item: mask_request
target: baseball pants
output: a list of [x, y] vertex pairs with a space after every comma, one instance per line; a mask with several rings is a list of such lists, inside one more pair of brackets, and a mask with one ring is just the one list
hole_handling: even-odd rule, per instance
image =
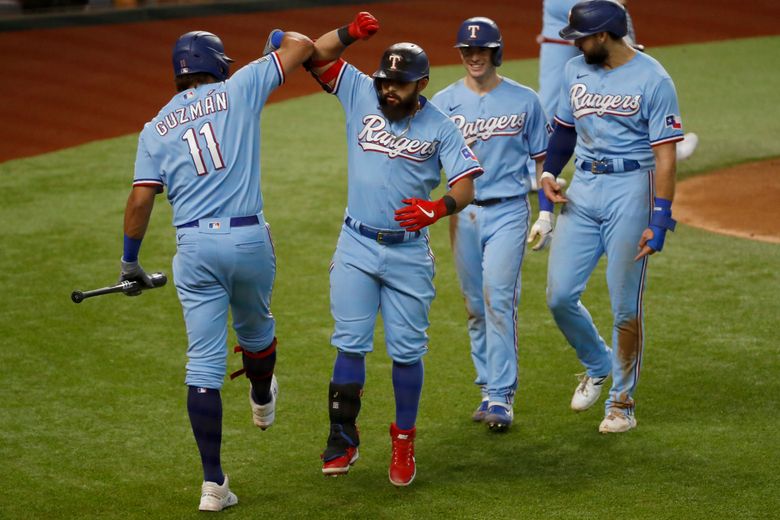
[[517, 348], [517, 310], [521, 287], [521, 269], [528, 230], [530, 208], [527, 197], [523, 196], [486, 207], [482, 207], [472, 204], [451, 218], [451, 238], [456, 267], [468, 314], [468, 327], [472, 359], [477, 373], [475, 383], [483, 388], [483, 395], [494, 401], [512, 404], [518, 381]]
[[429, 246], [427, 235], [401, 243], [385, 245], [360, 235], [353, 228], [343, 225], [330, 270], [330, 290], [331, 312], [336, 324], [330, 343], [343, 352], [364, 355], [373, 350], [373, 338], [377, 315], [381, 311], [387, 350], [392, 360], [405, 365], [416, 363], [428, 350], [429, 310], [435, 294], [433, 283], [434, 271], [434, 258]]
[[221, 389], [226, 371], [228, 309], [232, 311], [234, 329], [240, 345], [249, 352], [256, 352], [270, 346], [275, 334], [275, 321], [270, 309], [271, 295], [275, 276], [276, 260], [269, 229], [260, 213], [259, 224], [231, 228], [229, 218], [215, 219], [202, 219], [199, 227], [177, 229], [177, 252], [173, 260], [174, 281], [183, 310], [188, 338], [186, 385]]
[[539, 75], [539, 94], [541, 103], [547, 117], [550, 122], [554, 118], [562, 84], [564, 67], [567, 61], [581, 53], [575, 46], [555, 43], [541, 43], [540, 48]]
[[[547, 302], [557, 324], [585, 367], [589, 376], [596, 377], [612, 374], [614, 381], [604, 408], [618, 408], [629, 414], [633, 413], [634, 405], [633, 397], [640, 371], [644, 344], [643, 329], [643, 296], [646, 280], [647, 258], [635, 261], [641, 234], [648, 227], [653, 195], [653, 172], [647, 171], [596, 175], [578, 169], [566, 194], [569, 201], [564, 207], [555, 228], [548, 265]], [[603, 253], [607, 256], [606, 275], [613, 317], [612, 350], [608, 347], [598, 332], [590, 315], [580, 299], [589, 278]]]

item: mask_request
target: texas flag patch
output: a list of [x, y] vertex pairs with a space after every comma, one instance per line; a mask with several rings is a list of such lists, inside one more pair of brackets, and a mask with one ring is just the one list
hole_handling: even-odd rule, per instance
[[666, 115], [665, 122], [666, 126], [675, 129], [682, 129], [682, 124], [679, 116], [673, 115]]
[[466, 159], [471, 160], [477, 161], [477, 157], [476, 156], [468, 145], [462, 148], [461, 151], [462, 156]]

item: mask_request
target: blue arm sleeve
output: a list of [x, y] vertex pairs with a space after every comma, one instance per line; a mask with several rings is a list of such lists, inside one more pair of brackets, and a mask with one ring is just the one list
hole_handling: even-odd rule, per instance
[[123, 254], [122, 259], [126, 262], [134, 262], [138, 260], [138, 256], [142, 241], [142, 239], [137, 239], [124, 235], [124, 243]]
[[577, 135], [575, 128], [566, 126], [561, 124], [556, 124], [554, 131], [549, 141], [546, 158], [544, 163], [543, 170], [558, 176], [573, 154], [576, 145]]

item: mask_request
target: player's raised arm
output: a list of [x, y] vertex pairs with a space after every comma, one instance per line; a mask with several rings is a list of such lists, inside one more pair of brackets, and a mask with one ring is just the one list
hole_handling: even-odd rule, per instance
[[341, 66], [340, 57], [346, 48], [359, 39], [367, 40], [379, 30], [379, 21], [368, 12], [359, 12], [349, 24], [324, 34], [316, 40], [310, 64], [310, 71], [326, 90], [332, 89]]
[[299, 33], [290, 31], [286, 32], [279, 29], [274, 29], [269, 35], [263, 53], [264, 56], [272, 52], [276, 52], [285, 74], [288, 74], [311, 58], [314, 48], [314, 44], [309, 37]]

